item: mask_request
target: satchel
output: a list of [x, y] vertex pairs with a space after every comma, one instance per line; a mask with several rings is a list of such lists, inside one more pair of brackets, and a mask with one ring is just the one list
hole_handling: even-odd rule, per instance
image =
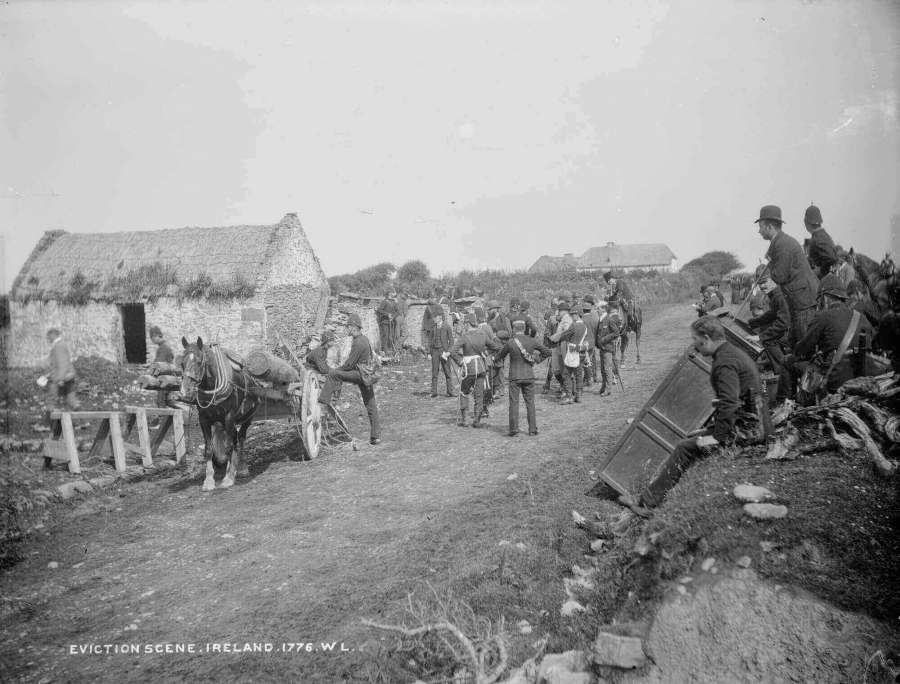
[[580, 354], [586, 338], [587, 332], [586, 330], [579, 344], [568, 343], [567, 347], [567, 351], [564, 358], [564, 364], [570, 368], [578, 368], [581, 364], [581, 356]]
[[817, 354], [810, 362], [799, 383], [799, 389], [809, 395], [813, 395], [826, 388], [829, 376], [836, 365], [840, 362], [847, 350], [860, 321], [860, 313], [854, 309], [850, 324], [840, 345], [832, 357], [830, 364], [826, 363], [821, 354]]
[[377, 354], [375, 354], [370, 345], [370, 358], [368, 362], [364, 363], [360, 363], [357, 367], [360, 372], [361, 378], [365, 386], [371, 386], [377, 383], [383, 377], [383, 371], [381, 361]]
[[516, 338], [513, 339], [518, 347], [525, 362], [532, 365], [538, 362], [530, 353], [526, 351], [520, 341]]

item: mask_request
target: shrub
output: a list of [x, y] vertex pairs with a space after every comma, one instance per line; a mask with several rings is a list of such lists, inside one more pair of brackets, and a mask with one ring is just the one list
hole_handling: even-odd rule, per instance
[[72, 306], [84, 305], [90, 301], [92, 293], [97, 289], [98, 283], [88, 280], [79, 269], [70, 279], [68, 283], [66, 292], [61, 296], [59, 300], [61, 304]]
[[177, 274], [173, 268], [158, 261], [124, 272], [110, 278], [104, 289], [104, 298], [128, 301], [135, 301], [145, 298], [154, 298], [167, 295], [169, 286], [178, 284]]

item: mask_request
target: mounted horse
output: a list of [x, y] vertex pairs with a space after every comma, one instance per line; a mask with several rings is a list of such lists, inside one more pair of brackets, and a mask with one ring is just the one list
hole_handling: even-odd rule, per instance
[[629, 343], [629, 333], [634, 333], [637, 358], [636, 363], [641, 365], [640, 345], [642, 322], [642, 308], [635, 303], [633, 306], [633, 315], [630, 319], [628, 316], [625, 301], [614, 301], [609, 304], [611, 309], [615, 309], [619, 311], [620, 320], [623, 324], [622, 331], [619, 342], [620, 354], [620, 365], [625, 366], [626, 362], [625, 357], [625, 353]]
[[244, 440], [260, 399], [249, 391], [256, 383], [245, 370], [237, 368], [225, 351], [216, 344], [206, 346], [199, 336], [195, 343], [189, 343], [183, 336], [182, 343], [185, 350], [182, 362], [182, 377], [181, 394], [185, 401], [197, 404], [200, 425], [204, 438], [204, 457], [207, 463], [202, 491], [210, 491], [215, 488], [213, 458], [219, 466], [227, 465], [227, 472], [219, 487], [226, 488], [233, 486], [236, 477], [248, 477], [249, 473], [244, 457]]

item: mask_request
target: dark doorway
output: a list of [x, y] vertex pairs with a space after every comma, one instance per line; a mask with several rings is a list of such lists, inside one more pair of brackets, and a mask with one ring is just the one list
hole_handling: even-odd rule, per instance
[[147, 351], [144, 304], [122, 304], [121, 309], [124, 337], [125, 359], [127, 363], [143, 364], [147, 362]]

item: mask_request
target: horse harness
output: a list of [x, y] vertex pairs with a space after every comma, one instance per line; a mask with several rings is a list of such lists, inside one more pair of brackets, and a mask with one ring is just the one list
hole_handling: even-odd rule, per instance
[[[205, 390], [200, 387], [200, 383], [210, 371], [210, 361], [206, 353], [203, 353], [199, 378], [190, 372], [185, 372], [184, 376], [193, 379], [197, 385], [197, 404], [200, 409], [206, 409], [220, 404], [230, 397], [234, 391], [234, 383], [226, 379], [233, 369], [231, 365], [232, 361], [242, 366], [240, 359], [232, 357], [227, 351], [221, 349], [218, 344], [209, 345], [209, 350], [213, 357], [216, 370], [215, 375], [217, 379], [216, 386], [211, 390]], [[245, 418], [244, 414], [247, 398], [250, 394], [246, 391], [249, 385], [248, 379], [241, 366], [240, 373], [245, 380], [244, 395], [234, 420], [239, 423]], [[204, 405], [200, 398], [200, 394], [209, 396], [208, 404]]]

